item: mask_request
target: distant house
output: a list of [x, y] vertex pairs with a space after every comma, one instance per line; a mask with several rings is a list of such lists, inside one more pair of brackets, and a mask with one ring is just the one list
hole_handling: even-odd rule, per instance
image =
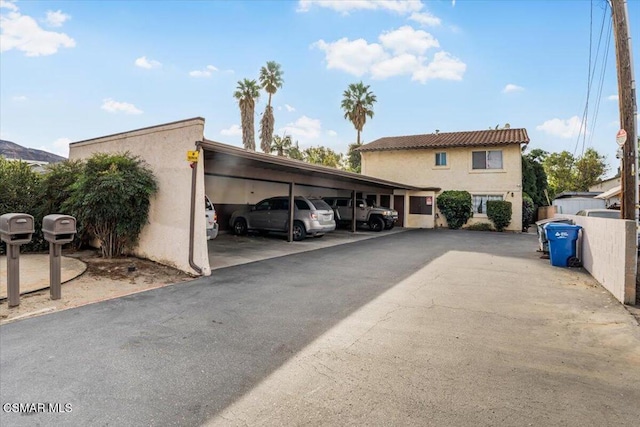
[[[407, 184], [418, 187], [437, 187], [438, 191], [434, 192], [435, 197], [445, 190], [465, 190], [471, 193], [473, 201], [474, 217], [469, 221], [468, 225], [480, 222], [490, 222], [486, 214], [486, 202], [490, 200], [505, 200], [512, 203], [512, 220], [507, 230], [521, 231], [522, 227], [522, 173], [521, 152], [522, 146], [530, 143], [526, 129], [504, 129], [413, 135], [381, 138], [363, 146], [359, 150], [362, 156], [362, 173], [374, 177]], [[433, 226], [446, 226], [446, 220], [436, 207], [434, 211]]]
[[611, 209], [619, 209], [621, 205], [621, 177], [618, 176], [605, 180], [600, 183], [589, 188], [589, 191], [603, 192], [594, 198], [605, 200], [605, 207]]
[[605, 209], [605, 201], [596, 197], [603, 193], [599, 191], [580, 192], [566, 191], [557, 195], [552, 202], [552, 204], [555, 208], [556, 213], [562, 214], [573, 215], [582, 210], [587, 209]]
[[618, 176], [601, 181], [600, 183], [593, 186], [589, 187], [589, 192], [605, 192], [621, 185], [621, 177]]

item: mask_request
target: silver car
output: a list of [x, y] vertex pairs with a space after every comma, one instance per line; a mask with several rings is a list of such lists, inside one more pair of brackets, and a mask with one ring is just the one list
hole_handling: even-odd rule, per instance
[[[243, 235], [249, 231], [272, 232], [287, 232], [289, 227], [289, 197], [282, 196], [262, 200], [250, 209], [235, 211], [230, 218], [230, 225], [236, 235]], [[321, 199], [295, 196], [293, 232], [293, 240], [298, 241], [305, 239], [308, 235], [318, 237], [335, 229], [336, 225], [333, 211], [329, 205]]]

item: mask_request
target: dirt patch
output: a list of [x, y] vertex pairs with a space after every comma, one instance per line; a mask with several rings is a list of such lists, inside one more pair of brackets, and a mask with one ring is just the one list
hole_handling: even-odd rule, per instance
[[0, 324], [6, 323], [23, 318], [35, 316], [97, 302], [168, 285], [180, 283], [193, 279], [193, 277], [181, 271], [151, 261], [133, 257], [106, 259], [99, 257], [96, 251], [84, 251], [75, 253], [65, 253], [65, 256], [76, 257], [87, 264], [87, 270], [80, 276], [62, 284], [62, 298], [55, 301], [51, 300], [49, 289], [35, 292], [21, 296], [19, 306], [9, 309], [7, 300], [0, 302]]

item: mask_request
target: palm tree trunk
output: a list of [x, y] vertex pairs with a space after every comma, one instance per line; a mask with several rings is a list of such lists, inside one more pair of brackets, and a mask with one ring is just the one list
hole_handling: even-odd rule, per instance
[[360, 130], [358, 130], [357, 133], [357, 144], [359, 147], [360, 143]]

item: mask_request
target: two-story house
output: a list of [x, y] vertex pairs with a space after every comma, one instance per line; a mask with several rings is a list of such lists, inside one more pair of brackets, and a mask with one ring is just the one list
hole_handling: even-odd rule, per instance
[[359, 148], [362, 158], [362, 174], [422, 188], [426, 191], [398, 191], [394, 194], [392, 206], [400, 213], [405, 227], [433, 228], [446, 225], [446, 220], [436, 207], [436, 198], [443, 190], [466, 190], [472, 195], [474, 215], [467, 225], [482, 222], [490, 222], [486, 214], [486, 202], [490, 200], [504, 200], [512, 202], [512, 220], [507, 230], [518, 231], [522, 230], [522, 175], [521, 148], [530, 141], [526, 129], [505, 129], [413, 135], [381, 138]]

